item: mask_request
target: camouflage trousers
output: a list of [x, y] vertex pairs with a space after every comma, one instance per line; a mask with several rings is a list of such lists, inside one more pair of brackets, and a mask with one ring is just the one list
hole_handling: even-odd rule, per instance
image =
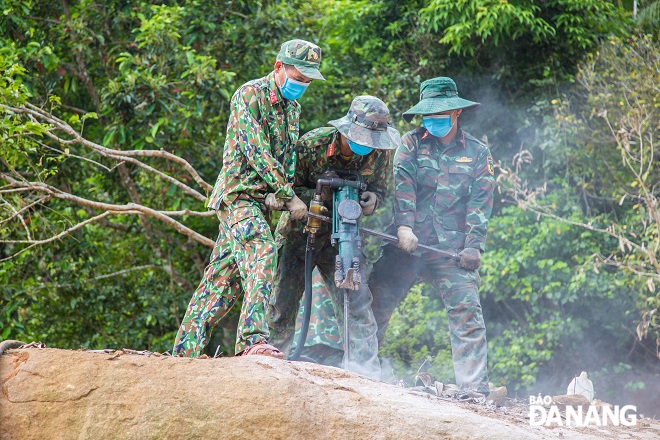
[[219, 320], [227, 314], [242, 293], [244, 296], [237, 331], [235, 353], [239, 354], [252, 344], [269, 341], [269, 332], [265, 310], [272, 288], [277, 252], [271, 231], [258, 205], [245, 201], [239, 201], [229, 206], [224, 206], [216, 212], [219, 220], [219, 235], [202, 279], [190, 302], [180, 327], [174, 344], [173, 353], [188, 356], [199, 356], [209, 341], [211, 331]]
[[[286, 239], [280, 252], [277, 268], [275, 285], [270, 302], [271, 307], [268, 315], [272, 341], [283, 350], [290, 351], [292, 343], [300, 301], [304, 292], [305, 275], [304, 271], [306, 239], [304, 235], [292, 233]], [[371, 309], [372, 297], [366, 282], [367, 278], [366, 261], [363, 255], [361, 261], [363, 283], [358, 291], [348, 291], [349, 299], [349, 322], [350, 360], [344, 355], [343, 363], [349, 370], [380, 379], [380, 363], [378, 357], [377, 326]], [[317, 237], [314, 262], [330, 294], [340, 334], [344, 338], [344, 320], [343, 305], [345, 290], [336, 288], [334, 278], [336, 249], [331, 246], [328, 234]]]
[[395, 309], [405, 298], [408, 292], [419, 276], [432, 283], [437, 293], [442, 299], [447, 312], [456, 383], [464, 390], [470, 390], [488, 394], [487, 355], [486, 332], [478, 290], [481, 281], [477, 271], [467, 271], [458, 267], [454, 261], [430, 252], [422, 252], [421, 257], [413, 255], [399, 249], [393, 245], [386, 245], [383, 249], [383, 254], [375, 264], [370, 281], [370, 286], [373, 296], [372, 308], [378, 325], [378, 335], [379, 345], [383, 341], [389, 321]]
[[[327, 352], [334, 350], [343, 352], [343, 341], [339, 332], [332, 299], [323, 279], [317, 268], [313, 269], [312, 286], [312, 301], [308, 331], [305, 344], [305, 347], [319, 346], [326, 346], [332, 349]], [[297, 314], [295, 329], [291, 350], [294, 351], [301, 332], [304, 319], [303, 315], [304, 311], [303, 302], [301, 301]], [[321, 349], [316, 348], [317, 352]]]
[[[334, 311], [333, 301], [317, 268], [314, 267], [312, 281], [312, 300], [308, 331], [304, 346], [301, 352], [301, 359], [308, 360], [321, 364], [342, 368], [343, 364], [343, 342], [340, 335]], [[294, 352], [300, 339], [304, 318], [304, 308], [302, 300], [297, 313], [293, 342], [290, 350]]]

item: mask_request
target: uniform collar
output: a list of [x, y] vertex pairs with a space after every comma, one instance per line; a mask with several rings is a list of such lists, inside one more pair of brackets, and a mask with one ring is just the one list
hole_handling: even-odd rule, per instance
[[341, 158], [341, 154], [339, 138], [339, 132], [335, 127], [330, 142], [327, 146], [326, 153], [326, 157], [336, 157]]
[[329, 146], [329, 150], [330, 148], [332, 152], [332, 156], [342, 157], [341, 156], [341, 148], [339, 135], [340, 135], [339, 131], [335, 129], [335, 132], [332, 138], [331, 144]]
[[275, 80], [275, 73], [273, 70], [266, 78], [268, 82], [268, 94], [271, 105], [275, 104], [280, 103], [284, 100], [278, 87]]

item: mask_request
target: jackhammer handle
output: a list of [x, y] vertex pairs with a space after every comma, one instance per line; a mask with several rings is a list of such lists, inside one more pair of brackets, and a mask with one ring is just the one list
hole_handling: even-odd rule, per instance
[[[263, 205], [265, 205], [265, 200], [267, 199], [260, 197], [254, 197], [251, 199]], [[274, 210], [273, 211], [289, 212], [288, 211], [288, 210], [285, 205], [284, 207], [283, 205], [282, 209]], [[263, 207], [262, 210], [264, 209]]]
[[[456, 254], [452, 252], [441, 250], [427, 245], [419, 244], [418, 243], [417, 248], [420, 249], [430, 251], [452, 259], [458, 261], [460, 260], [460, 257]], [[394, 243], [398, 243], [399, 241], [398, 237], [376, 231], [366, 228], [360, 228], [361, 232], [371, 235], [379, 237], [385, 239]]]
[[[361, 232], [387, 240], [396, 244], [399, 240], [398, 237], [388, 234], [380, 232], [370, 229], [361, 227], [359, 232]], [[439, 254], [457, 261], [461, 260], [460, 259], [457, 254], [447, 251], [442, 250], [429, 246], [421, 244], [418, 244], [417, 248], [433, 252]], [[318, 219], [325, 222], [331, 223], [331, 219], [329, 217], [309, 212], [308, 211], [308, 216]]]
[[362, 191], [366, 190], [367, 185], [360, 181], [355, 181], [342, 179], [338, 177], [332, 177], [330, 178], [321, 178], [317, 180], [316, 186], [316, 190], [315, 194], [320, 195], [323, 187], [326, 186], [333, 188], [344, 186], [354, 187]]

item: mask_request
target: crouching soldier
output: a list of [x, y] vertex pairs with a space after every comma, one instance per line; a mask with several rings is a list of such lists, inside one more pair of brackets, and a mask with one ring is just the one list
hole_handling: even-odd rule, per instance
[[269, 335], [265, 309], [272, 290], [277, 252], [270, 228], [264, 217], [264, 209], [281, 209], [286, 205], [292, 219], [301, 220], [307, 215], [307, 207], [294, 192], [292, 184], [296, 162], [295, 143], [298, 139], [300, 106], [297, 102], [313, 79], [324, 80], [318, 69], [321, 59], [321, 52], [318, 46], [303, 40], [291, 40], [282, 45], [272, 72], [265, 77], [245, 83], [233, 95], [223, 154], [223, 164], [207, 207], [217, 211], [220, 231], [203, 278], [193, 295], [176, 337], [172, 353], [188, 356], [199, 356], [209, 340], [210, 333], [216, 323], [226, 315], [240, 295], [244, 295], [238, 327], [235, 354], [284, 356], [279, 350], [268, 343]]
[[[361, 194], [362, 215], [371, 215], [381, 204], [385, 196], [390, 168], [390, 150], [396, 149], [400, 142], [400, 133], [389, 125], [389, 109], [380, 99], [370, 96], [361, 96], [354, 99], [347, 116], [329, 122], [330, 127], [324, 127], [313, 130], [302, 137], [297, 144], [298, 161], [295, 176], [294, 190], [305, 203], [309, 203], [315, 191], [317, 180], [330, 170], [343, 171], [360, 171], [368, 189]], [[269, 326], [274, 343], [284, 350], [290, 350], [300, 300], [304, 291], [306, 238], [304, 231], [304, 225], [281, 221], [278, 225], [278, 232], [284, 239], [277, 266], [275, 287], [270, 301]], [[367, 285], [367, 273], [361, 272], [363, 278], [360, 289], [349, 293], [350, 303], [349, 309], [350, 363], [343, 363], [351, 370], [380, 379], [380, 364], [378, 358], [377, 328], [371, 308], [372, 297]], [[331, 245], [329, 228], [324, 228], [316, 235], [316, 249], [314, 263], [330, 292], [340, 331], [343, 332], [343, 291], [334, 285], [335, 258], [338, 251]], [[328, 208], [332, 209], [332, 195], [329, 190], [322, 197]], [[366, 268], [366, 262], [363, 255], [360, 267]]]

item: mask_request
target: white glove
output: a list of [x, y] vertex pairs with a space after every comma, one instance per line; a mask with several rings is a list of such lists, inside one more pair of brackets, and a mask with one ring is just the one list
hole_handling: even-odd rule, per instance
[[397, 231], [398, 243], [398, 247], [410, 253], [414, 252], [418, 244], [418, 240], [417, 236], [413, 233], [412, 229], [408, 226], [400, 225]]
[[279, 211], [283, 210], [285, 204], [284, 200], [280, 199], [277, 198], [274, 193], [268, 193], [265, 199], [265, 205], [268, 211]]
[[368, 216], [372, 214], [376, 208], [376, 204], [378, 199], [375, 193], [368, 191], [366, 191], [361, 194], [361, 199], [360, 203], [362, 210], [363, 215]]
[[285, 203], [287, 210], [290, 211], [292, 220], [304, 220], [307, 216], [308, 209], [307, 206], [298, 196], [294, 195], [292, 198]]

